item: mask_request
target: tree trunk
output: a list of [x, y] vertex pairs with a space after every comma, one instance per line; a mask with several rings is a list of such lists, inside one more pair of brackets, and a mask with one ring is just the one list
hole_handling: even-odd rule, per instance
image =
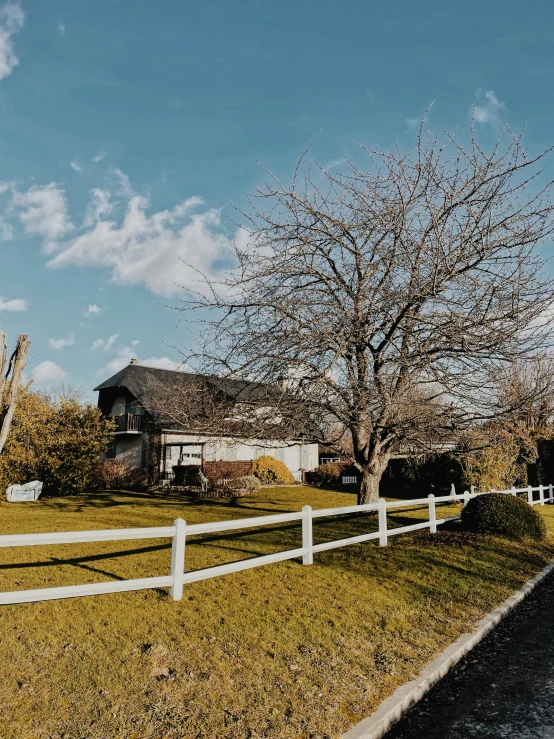
[[[13, 418], [19, 397], [19, 389], [22, 382], [22, 374], [25, 367], [25, 361], [27, 352], [30, 345], [27, 335], [19, 335], [15, 350], [10, 360], [7, 372], [3, 376], [3, 381], [1, 387], [3, 396], [5, 393], [8, 397], [0, 397], [0, 454], [5, 445]], [[0, 360], [0, 364], [5, 366], [5, 352], [3, 351]], [[5, 345], [5, 333], [1, 336], [3, 345]]]
[[371, 467], [362, 471], [362, 478], [360, 488], [358, 494], [358, 505], [378, 502], [379, 498], [379, 487], [381, 479], [387, 467], [390, 458], [387, 456]]

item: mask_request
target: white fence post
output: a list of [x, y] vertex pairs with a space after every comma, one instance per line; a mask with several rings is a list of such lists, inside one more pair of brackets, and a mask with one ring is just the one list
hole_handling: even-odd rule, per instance
[[185, 558], [186, 524], [183, 519], [179, 518], [174, 521], [176, 532], [172, 542], [171, 575], [173, 578], [173, 583], [170, 589], [170, 595], [175, 600], [182, 600]]
[[533, 506], [533, 494], [532, 487], [530, 486], [528, 486], [527, 491], [527, 496], [529, 505]]
[[552, 484], [549, 484], [549, 502], [552, 503], [554, 502], [554, 488]]
[[473, 485], [470, 486], [470, 491], [471, 495], [474, 495], [475, 493], [475, 486]]
[[306, 552], [303, 556], [303, 565], [309, 565], [313, 564], [313, 538], [312, 515], [312, 507], [309, 505], [305, 505], [302, 510], [303, 514], [302, 523], [302, 545]]
[[435, 534], [437, 530], [436, 518], [436, 514], [435, 497], [433, 494], [429, 494], [428, 498], [429, 502], [429, 511], [430, 533]]
[[517, 492], [515, 487], [512, 487], [511, 491], [510, 491], [512, 496], [517, 497]]
[[463, 502], [464, 507], [467, 506], [468, 503], [470, 499], [470, 492], [466, 490], [463, 494], [463, 498], [464, 504]]
[[543, 506], [544, 506], [544, 488], [542, 484], [540, 485], [539, 486], [539, 495], [540, 505]]
[[379, 535], [379, 542], [380, 546], [387, 546], [387, 515], [386, 500], [383, 498], [379, 498], [378, 504], [379, 506], [378, 511]]

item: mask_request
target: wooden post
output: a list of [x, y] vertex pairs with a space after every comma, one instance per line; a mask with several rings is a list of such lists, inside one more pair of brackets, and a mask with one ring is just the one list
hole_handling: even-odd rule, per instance
[[309, 505], [305, 505], [302, 510], [303, 514], [302, 523], [302, 547], [306, 550], [303, 556], [303, 565], [309, 565], [313, 564], [313, 530], [312, 507]]
[[533, 506], [533, 494], [532, 487], [530, 486], [528, 486], [527, 491], [527, 496], [529, 505]]
[[544, 489], [542, 484], [540, 485], [539, 486], [539, 497], [540, 505], [543, 506], [544, 506]]
[[172, 545], [171, 572], [173, 579], [173, 583], [170, 589], [170, 595], [175, 600], [182, 600], [185, 558], [186, 524], [183, 519], [179, 518], [174, 521], [176, 532], [173, 538]]
[[379, 498], [378, 505], [378, 512], [379, 534], [380, 534], [379, 541], [380, 546], [387, 546], [387, 515], [386, 500], [383, 498]]
[[549, 484], [549, 502], [552, 504], [554, 501], [554, 488], [552, 484]]
[[512, 487], [511, 491], [511, 495], [515, 497], [517, 497], [516, 487]]
[[431, 534], [435, 534], [437, 530], [436, 518], [436, 514], [435, 497], [433, 494], [429, 494], [428, 498], [429, 504], [429, 510], [430, 532]]
[[464, 508], [468, 503], [470, 499], [470, 492], [466, 490], [465, 492], [464, 490], [463, 497], [464, 502], [463, 504]]

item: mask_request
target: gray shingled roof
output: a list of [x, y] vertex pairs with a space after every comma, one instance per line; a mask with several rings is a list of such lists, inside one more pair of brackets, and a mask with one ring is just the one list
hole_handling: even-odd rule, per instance
[[169, 394], [177, 390], [181, 391], [190, 387], [191, 391], [196, 387], [227, 395], [235, 401], [254, 402], [266, 399], [276, 390], [269, 386], [240, 379], [220, 378], [212, 376], [155, 368], [133, 364], [129, 364], [117, 373], [93, 389], [97, 391], [115, 388], [126, 388], [154, 418], [158, 415], [155, 409], [160, 405], [156, 401], [161, 394]]

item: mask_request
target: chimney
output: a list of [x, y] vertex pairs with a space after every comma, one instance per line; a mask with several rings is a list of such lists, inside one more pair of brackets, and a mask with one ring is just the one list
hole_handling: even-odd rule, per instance
[[130, 361], [130, 365], [137, 365], [139, 364], [138, 359], [134, 358], [133, 357]]

